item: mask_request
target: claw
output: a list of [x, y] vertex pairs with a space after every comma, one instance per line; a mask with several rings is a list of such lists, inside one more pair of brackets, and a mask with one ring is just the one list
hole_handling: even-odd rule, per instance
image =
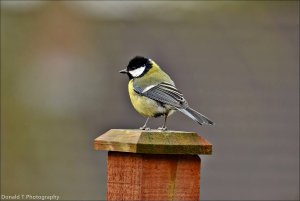
[[159, 127], [158, 130], [165, 131], [167, 130], [166, 123], [168, 115], [169, 114], [166, 114], [164, 119], [164, 123], [162, 127]]
[[158, 130], [160, 130], [164, 131], [168, 130], [167, 127], [159, 127]]
[[152, 130], [148, 127], [143, 127], [145, 126], [138, 128], [141, 130]]
[[149, 119], [149, 117], [148, 117], [145, 123], [142, 127], [138, 128], [141, 130], [151, 130], [149, 129], [151, 128], [147, 127], [147, 123]]

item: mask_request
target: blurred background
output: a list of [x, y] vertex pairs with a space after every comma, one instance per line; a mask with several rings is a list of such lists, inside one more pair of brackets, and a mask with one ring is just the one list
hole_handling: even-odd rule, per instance
[[[151, 57], [169, 73], [192, 106], [216, 122], [216, 127], [201, 127], [183, 115], [178, 113], [169, 118], [168, 127], [175, 130], [195, 131], [214, 144], [213, 156], [202, 156], [201, 200], [299, 200], [299, 1], [190, 1], [186, 2], [148, 1], [109, 2], [85, 1], [1, 1], [1, 194], [10, 195], [18, 194], [59, 195], [62, 200], [104, 200], [106, 196], [106, 168], [107, 152], [93, 151], [93, 140], [111, 128], [137, 128], [143, 124], [145, 119], [134, 110], [130, 103], [127, 90], [128, 79], [117, 72], [126, 66], [131, 58], [137, 55]], [[159, 127], [164, 119], [155, 119], [149, 124], [154, 128]]]

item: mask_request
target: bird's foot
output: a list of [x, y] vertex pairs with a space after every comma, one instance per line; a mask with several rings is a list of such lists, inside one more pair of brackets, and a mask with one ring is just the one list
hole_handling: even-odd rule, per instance
[[159, 127], [158, 130], [164, 131], [168, 130], [167, 127], [163, 126], [165, 127]]
[[152, 130], [148, 127], [145, 126], [141, 127], [138, 129], [143, 130]]

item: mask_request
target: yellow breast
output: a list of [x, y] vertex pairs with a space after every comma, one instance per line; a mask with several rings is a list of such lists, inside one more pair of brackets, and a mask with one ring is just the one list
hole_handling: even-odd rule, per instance
[[166, 109], [159, 104], [155, 101], [144, 96], [142, 96], [138, 94], [134, 91], [133, 82], [131, 79], [128, 85], [129, 95], [133, 106], [136, 110], [138, 112], [142, 115], [148, 117], [154, 117], [166, 113]]

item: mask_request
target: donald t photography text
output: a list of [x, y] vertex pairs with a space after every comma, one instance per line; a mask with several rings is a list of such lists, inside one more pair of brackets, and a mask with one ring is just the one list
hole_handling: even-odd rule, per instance
[[59, 200], [60, 198], [60, 196], [54, 194], [52, 195], [40, 195], [24, 194], [19, 194], [9, 195], [5, 195], [1, 194], [1, 200]]

